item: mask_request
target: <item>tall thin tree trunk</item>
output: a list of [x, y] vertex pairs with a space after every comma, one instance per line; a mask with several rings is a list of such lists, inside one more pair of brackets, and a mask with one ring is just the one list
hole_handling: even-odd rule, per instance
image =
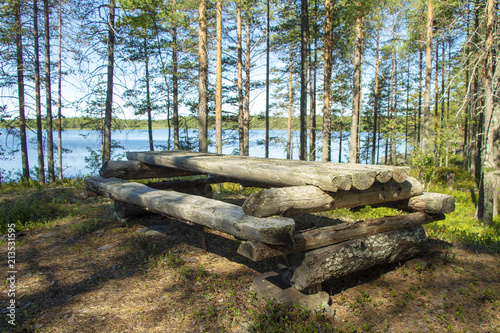
[[270, 97], [270, 0], [267, 0], [266, 5], [266, 98], [265, 121], [265, 158], [269, 158], [269, 119]]
[[391, 150], [390, 151], [390, 164], [395, 164], [395, 153], [393, 149], [393, 145], [395, 141], [394, 137], [394, 133], [396, 129], [394, 126], [394, 122], [396, 118], [395, 115], [395, 110], [396, 106], [395, 106], [397, 95], [396, 97], [395, 90], [396, 83], [395, 80], [395, 39], [396, 37], [395, 34], [396, 16], [397, 15], [393, 14], [392, 28], [391, 49], [391, 67], [390, 90], [390, 113], [389, 117], [393, 117], [390, 121], [389, 131], [390, 143]]
[[470, 112], [471, 110], [469, 82], [470, 78], [469, 66], [470, 62], [469, 58], [470, 54], [470, 46], [469, 42], [470, 30], [469, 24], [470, 16], [470, 12], [469, 3], [467, 3], [466, 34], [465, 57], [465, 81], [466, 85], [465, 106], [464, 118], [463, 127], [463, 143], [462, 147], [463, 161], [463, 168], [468, 171], [469, 167], [469, 141], [470, 143], [469, 130]]
[[107, 82], [106, 99], [105, 108], [104, 131], [103, 159], [103, 163], [111, 159], [111, 137], [112, 117], [113, 95], [114, 63], [115, 30], [115, 14], [116, 0], [110, 0], [109, 4], [108, 43], [107, 53], [108, 57], [107, 72]]
[[16, 51], [17, 73], [18, 94], [19, 108], [19, 119], [20, 137], [22, 161], [22, 179], [26, 180], [30, 180], [26, 132], [25, 109], [24, 82], [24, 72], [22, 36], [21, 8], [21, 4], [20, 0], [16, 0], [14, 4], [15, 29], [16, 33]]
[[44, 151], [43, 150], [43, 131], [42, 126], [41, 103], [40, 69], [39, 56], [39, 42], [38, 19], [38, 7], [37, 0], [34, 0], [33, 4], [34, 12], [33, 20], [34, 26], [34, 69], [35, 91], [36, 113], [37, 138], [38, 158], [38, 179], [41, 183], [45, 183]]
[[307, 127], [306, 123], [307, 111], [307, 57], [308, 35], [309, 30], [308, 15], [308, 0], [301, 0], [301, 59], [300, 102], [300, 135], [299, 158], [301, 160], [306, 160], [307, 148]]
[[249, 121], [250, 115], [249, 111], [250, 107], [250, 71], [251, 67], [250, 58], [251, 49], [250, 32], [250, 24], [247, 19], [245, 23], [246, 35], [246, 50], [245, 73], [245, 83], [244, 106], [243, 122], [244, 146], [244, 155], [249, 157]]
[[238, 99], [238, 121], [239, 143], [239, 155], [244, 155], [244, 123], [243, 88], [243, 65], [242, 36], [242, 32], [241, 9], [241, 1], [239, 1], [237, 7], [237, 57], [238, 77], [237, 81]]
[[309, 129], [310, 149], [310, 160], [312, 161], [316, 160], [316, 100], [317, 78], [317, 44], [318, 26], [316, 22], [317, 18], [318, 4], [317, 0], [314, 0], [315, 3], [314, 8], [314, 60], [310, 61], [311, 65], [311, 70], [310, 77], [311, 75], [310, 98], [310, 125]]
[[199, 39], [198, 44], [199, 66], [199, 107], [198, 111], [199, 143], [199, 152], [208, 152], [207, 133], [208, 101], [208, 45], [207, 10], [207, 0], [199, 0]]
[[177, 150], [179, 149], [179, 118], [178, 87], [178, 55], [177, 32], [177, 28], [175, 25], [172, 30], [172, 68], [173, 72], [172, 74], [173, 96], [173, 116], [174, 138], [174, 149]]
[[148, 120], [148, 129], [149, 141], [150, 151], [154, 151], [153, 131], [152, 126], [152, 110], [151, 106], [150, 85], [149, 63], [149, 59], [147, 43], [147, 32], [144, 28], [144, 52], [145, 70], [146, 92], [146, 109]]
[[54, 160], [53, 152], [54, 154], [53, 143], [53, 124], [52, 107], [51, 86], [51, 82], [50, 51], [50, 34], [49, 11], [49, 5], [48, 0], [44, 0], [44, 20], [45, 62], [45, 74], [46, 96], [46, 103], [47, 113], [46, 117], [47, 127], [47, 146], [48, 154], [47, 152], [48, 173], [49, 181], [54, 183], [55, 179]]
[[330, 106], [331, 84], [332, 58], [332, 28], [331, 21], [332, 9], [331, 0], [325, 0], [325, 26], [324, 57], [325, 61], [324, 70], [324, 95], [323, 118], [323, 124], [322, 155], [322, 161], [331, 161], [331, 113]]
[[426, 71], [425, 80], [424, 103], [424, 109], [422, 135], [421, 147], [424, 154], [428, 152], [429, 147], [430, 131], [429, 127], [430, 119], [430, 109], [431, 87], [432, 56], [432, 41], [433, 31], [432, 33], [433, 25], [433, 0], [428, 0], [427, 28], [426, 49]]
[[376, 164], [376, 151], [377, 125], [378, 111], [379, 89], [379, 63], [380, 41], [380, 24], [377, 27], [376, 39], [375, 72], [375, 76], [374, 99], [374, 115], [373, 126], [372, 149], [372, 164]]
[[61, 92], [62, 86], [62, 0], [59, 0], [58, 13], [58, 176], [59, 180], [63, 180], [63, 174], [62, 151], [62, 90]]
[[423, 59], [423, 47], [420, 47], [419, 52], [419, 82], [418, 103], [418, 109], [417, 126], [416, 130], [417, 136], [417, 146], [420, 146], [421, 138], [421, 127], [422, 105], [422, 81]]
[[405, 162], [407, 161], [408, 155], [408, 133], [409, 127], [408, 129], [409, 119], [409, 103], [410, 83], [410, 57], [408, 57], [407, 62], [407, 76], [406, 97], [406, 104], [405, 125]]
[[[479, 87], [479, 78], [478, 69], [474, 68], [472, 75], [473, 76], [472, 111], [471, 109], [472, 117], [471, 140], [471, 150], [470, 148], [471, 156], [471, 173], [476, 177], [476, 181], [479, 181], [480, 175], [480, 155], [477, 148], [480, 148], [480, 143], [478, 139], [479, 129], [480, 110], [479, 108], [480, 104]], [[474, 59], [477, 59], [479, 55], [478, 52], [479, 35], [478, 31], [479, 27], [480, 7], [479, 0], [475, 0], [475, 6], [474, 31], [471, 44], [475, 46], [474, 55]]]
[[[356, 148], [357, 146], [356, 155], [356, 163], [360, 163], [361, 141], [361, 129], [362, 125], [361, 118], [361, 112], [362, 90], [362, 80], [363, 66], [363, 62], [364, 52], [363, 54], [364, 46], [364, 29], [362, 29], [361, 34], [361, 45], [360, 74], [358, 80], [359, 88], [358, 103], [359, 107], [358, 118], [357, 139]], [[364, 17], [362, 17], [362, 25], [364, 28]]]
[[340, 115], [339, 134], [339, 163], [342, 163], [342, 153], [343, 135], [343, 104], [341, 100], [340, 103]]
[[435, 154], [436, 155], [438, 151], [438, 145], [440, 132], [439, 127], [439, 42], [437, 39], [436, 43], [435, 54], [436, 60], [435, 65], [436, 63], [435, 74], [435, 88], [434, 111], [434, 126], [435, 136], [434, 140]]
[[293, 79], [292, 75], [293, 71], [293, 45], [294, 44], [290, 43], [290, 51], [289, 74], [289, 78], [288, 101], [288, 110], [287, 143], [287, 159], [292, 159], [293, 155], [292, 153], [293, 145]]
[[360, 78], [362, 74], [361, 71], [362, 46], [363, 26], [363, 18], [360, 16], [356, 18], [356, 36], [354, 48], [354, 68], [353, 91], [353, 102], [351, 126], [350, 141], [350, 154], [349, 163], [357, 163], [358, 150], [359, 148], [357, 144], [358, 124], [360, 109], [360, 99], [361, 89], [360, 84], [361, 80]]
[[216, 115], [215, 119], [216, 123], [216, 151], [218, 154], [222, 154], [222, 4], [221, 0], [218, 0], [216, 4], [216, 71]]

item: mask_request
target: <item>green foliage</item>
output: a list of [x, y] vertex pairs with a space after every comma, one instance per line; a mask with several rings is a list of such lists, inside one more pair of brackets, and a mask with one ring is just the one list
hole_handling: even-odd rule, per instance
[[500, 253], [500, 217], [495, 217], [491, 226], [485, 226], [478, 220], [474, 217], [476, 208], [475, 204], [477, 201], [476, 192], [470, 191], [450, 190], [442, 187], [434, 186], [430, 191], [449, 194], [455, 196], [455, 211], [447, 215], [445, 220], [435, 222], [425, 226], [428, 236], [437, 238], [452, 242], [457, 242], [467, 247], [477, 251]]
[[9, 224], [15, 224], [16, 231], [21, 231], [29, 227], [42, 225], [50, 222], [57, 218], [65, 215], [67, 213], [60, 207], [60, 203], [57, 199], [51, 200], [47, 200], [47, 198], [36, 193], [23, 198], [9, 201], [4, 203], [0, 206], [0, 232], [3, 233], [6, 231]]

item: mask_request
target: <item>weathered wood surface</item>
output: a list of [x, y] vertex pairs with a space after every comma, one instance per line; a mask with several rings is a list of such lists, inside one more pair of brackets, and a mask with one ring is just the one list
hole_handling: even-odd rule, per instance
[[412, 197], [408, 199], [380, 205], [380, 206], [384, 206], [391, 207], [411, 212], [424, 212], [430, 214], [447, 214], [453, 212], [455, 209], [455, 199], [453, 196], [439, 193], [424, 193], [420, 195]]
[[337, 244], [309, 251], [287, 255], [286, 261], [289, 265], [287, 269], [282, 272], [298, 290], [302, 290], [327, 280], [363, 270], [379, 264], [393, 263], [413, 257], [420, 252], [422, 243], [427, 240], [423, 226], [416, 227], [380, 233], [363, 238], [350, 240]]
[[287, 244], [291, 242], [295, 225], [293, 219], [280, 217], [266, 218], [258, 218], [245, 215], [241, 207], [212, 199], [170, 191], [156, 190], [142, 184], [129, 182], [115, 178], [91, 177], [85, 179], [85, 186], [90, 190], [100, 195], [107, 196], [113, 199], [136, 205], [158, 213], [175, 217], [192, 222], [233, 235], [239, 238], [258, 241], [270, 244]]
[[363, 191], [357, 190], [330, 192], [325, 192], [315, 186], [298, 186], [279, 188], [273, 188], [256, 192], [249, 196], [245, 201], [242, 207], [246, 214], [254, 216], [261, 217], [277, 215], [290, 216], [315, 212], [326, 211], [341, 208], [348, 208], [379, 204], [387, 202], [398, 201], [422, 194], [425, 188], [414, 177], [408, 177], [405, 181], [399, 183], [393, 180], [385, 183], [376, 182], [369, 188]]
[[425, 213], [418, 212], [404, 215], [393, 216], [354, 222], [344, 223], [332, 226], [297, 232], [293, 238], [293, 245], [289, 246], [273, 246], [254, 241], [250, 241], [244, 242], [239, 246], [238, 253], [254, 261], [260, 261], [269, 258], [318, 248], [343, 242], [347, 240], [362, 238], [379, 233], [408, 228], [433, 222], [439, 220], [444, 219], [444, 215], [429, 215]]
[[137, 179], [160, 178], [166, 178], [200, 174], [195, 172], [180, 169], [168, 168], [145, 164], [138, 161], [108, 161], [103, 164], [99, 172], [99, 176], [108, 178], [113, 177], [124, 179]]
[[303, 161], [276, 159], [265, 159], [261, 158], [178, 151], [163, 151], [161, 152], [128, 152], [126, 157], [130, 160], [136, 160], [148, 164], [180, 169], [225, 177], [236, 180], [263, 183], [276, 187], [303, 185], [314, 185], [325, 191], [331, 191], [356, 189], [363, 190], [368, 188], [378, 179], [385, 181], [392, 179], [403, 181], [408, 174], [409, 167], [394, 167], [336, 163]]

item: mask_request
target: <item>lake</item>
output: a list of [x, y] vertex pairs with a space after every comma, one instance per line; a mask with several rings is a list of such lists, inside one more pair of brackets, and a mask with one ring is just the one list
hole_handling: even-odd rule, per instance
[[[90, 156], [90, 150], [100, 151], [101, 142], [97, 132], [89, 130], [67, 130], [62, 132], [63, 160], [63, 176], [68, 177], [76, 177], [96, 174], [97, 170], [92, 168], [85, 158]], [[0, 128], [0, 147], [3, 152], [0, 163], [0, 171], [3, 181], [10, 179], [15, 180], [20, 178], [22, 165], [19, 140], [18, 135], [19, 131], [9, 131]], [[135, 130], [118, 130], [112, 132], [112, 139], [122, 146], [113, 150], [114, 159], [125, 159], [126, 151], [149, 151], [148, 130]], [[271, 142], [269, 152], [270, 157], [282, 159], [286, 158], [286, 130], [270, 130]], [[265, 153], [264, 140], [265, 130], [250, 130], [249, 156], [264, 157]], [[30, 168], [33, 178], [36, 178], [37, 156], [36, 131], [28, 131], [28, 155]], [[233, 130], [225, 130], [223, 140], [223, 154], [236, 154], [238, 148], [237, 131]], [[168, 129], [154, 129], [153, 134], [155, 150], [167, 150]], [[339, 132], [332, 132], [332, 162], [338, 162], [339, 148]], [[342, 162], [347, 162], [349, 153], [349, 132], [343, 132], [342, 155]], [[198, 131], [194, 129], [180, 131], [181, 142], [196, 139], [198, 135]], [[299, 131], [293, 131], [293, 158], [298, 160], [299, 136]], [[209, 152], [215, 152], [215, 130], [209, 130]], [[385, 147], [384, 141], [381, 140], [379, 156], [383, 156]], [[318, 132], [316, 147], [321, 148], [321, 132]], [[362, 141], [371, 138], [371, 133], [361, 133]], [[404, 142], [398, 146], [398, 153], [404, 152]], [[58, 164], [57, 159], [57, 147], [54, 152], [56, 168]], [[316, 153], [317, 160], [321, 160], [321, 150]], [[54, 139], [57, 144], [57, 132], [54, 130]], [[171, 146], [173, 146], [173, 130], [171, 136]]]

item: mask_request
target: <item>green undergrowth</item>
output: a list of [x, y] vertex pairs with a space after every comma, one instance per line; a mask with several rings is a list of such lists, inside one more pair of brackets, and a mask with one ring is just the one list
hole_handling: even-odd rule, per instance
[[429, 237], [437, 238], [451, 242], [457, 242], [467, 247], [477, 251], [482, 251], [494, 253], [500, 253], [500, 216], [495, 217], [491, 226], [484, 225], [481, 220], [478, 220], [474, 217], [476, 208], [475, 203], [477, 200], [477, 193], [473, 191], [451, 190], [441, 186], [433, 186], [429, 191], [448, 194], [455, 196], [455, 211], [447, 215], [445, 220], [439, 221], [426, 225], [426, 231]]
[[19, 232], [31, 228], [47, 226], [59, 218], [65, 217], [83, 212], [70, 202], [71, 193], [75, 188], [83, 186], [81, 179], [69, 179], [50, 184], [42, 184], [36, 181], [3, 184], [0, 190], [1, 201], [0, 210], [0, 233], [5, 233], [10, 225], [15, 224], [15, 229]]

